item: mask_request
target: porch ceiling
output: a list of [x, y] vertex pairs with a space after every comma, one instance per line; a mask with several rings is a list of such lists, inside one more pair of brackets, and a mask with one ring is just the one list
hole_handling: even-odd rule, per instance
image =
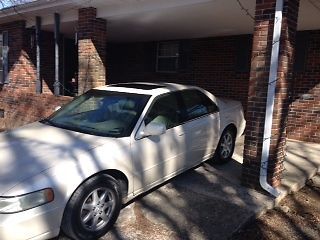
[[[74, 34], [78, 17], [78, 8], [91, 6], [97, 8], [97, 16], [108, 20], [108, 39], [111, 41], [141, 41], [205, 37], [244, 34], [252, 33], [253, 29], [253, 21], [240, 6], [237, 0], [129, 0], [83, 0], [79, 1], [71, 0], [41, 0], [21, 6], [15, 9], [11, 8], [0, 11], [0, 23], [21, 19], [26, 19], [28, 28], [35, 25], [35, 16], [42, 16], [44, 29], [53, 31], [53, 13], [57, 12], [61, 14], [61, 31], [70, 36]], [[320, 29], [320, 1], [310, 0], [300, 0], [300, 7], [298, 29], [303, 30]], [[254, 16], [255, 0], [239, 0], [248, 11]], [[310, 2], [314, 2], [313, 6]]]

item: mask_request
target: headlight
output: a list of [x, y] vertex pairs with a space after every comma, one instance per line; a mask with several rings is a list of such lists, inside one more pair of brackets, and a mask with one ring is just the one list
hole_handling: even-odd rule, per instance
[[54, 197], [54, 193], [52, 189], [45, 189], [38, 191], [18, 196], [12, 197], [0, 197], [0, 213], [4, 214], [13, 213], [24, 211], [50, 202], [53, 201]]

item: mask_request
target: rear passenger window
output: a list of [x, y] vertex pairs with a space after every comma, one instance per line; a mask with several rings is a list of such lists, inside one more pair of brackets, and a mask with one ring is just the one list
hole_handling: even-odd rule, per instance
[[183, 115], [184, 121], [188, 121], [208, 114], [213, 113], [218, 111], [218, 108], [215, 103], [210, 100], [206, 95], [201, 92], [197, 90], [185, 90], [187, 91], [182, 91], [181, 94], [184, 105], [185, 110]]
[[173, 128], [174, 127], [182, 123], [181, 120], [181, 113], [178, 102], [177, 95], [174, 93], [172, 93], [167, 95], [159, 97], [160, 98], [156, 99], [145, 119], [145, 123], [146, 125], [152, 122], [162, 123], [165, 124], [167, 129]]

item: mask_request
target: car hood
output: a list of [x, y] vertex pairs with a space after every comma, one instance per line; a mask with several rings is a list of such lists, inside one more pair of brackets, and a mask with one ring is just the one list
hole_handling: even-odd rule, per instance
[[39, 122], [36, 122], [14, 130], [6, 132], [0, 134], [0, 196], [12, 188], [19, 183], [44, 171], [63, 161], [64, 159], [72, 157], [77, 158], [81, 152], [87, 151], [103, 144], [103, 138], [86, 134], [79, 133], [43, 124]]

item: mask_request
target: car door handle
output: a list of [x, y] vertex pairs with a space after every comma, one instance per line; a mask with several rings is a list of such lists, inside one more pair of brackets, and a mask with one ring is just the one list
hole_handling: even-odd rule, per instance
[[178, 136], [184, 136], [186, 134], [184, 132], [180, 132], [179, 134], [178, 132]]

